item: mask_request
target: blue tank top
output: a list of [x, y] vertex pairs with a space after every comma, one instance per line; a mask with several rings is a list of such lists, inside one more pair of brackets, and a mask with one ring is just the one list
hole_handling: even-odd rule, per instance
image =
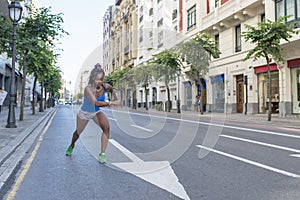
[[[98, 97], [96, 97], [97, 102], [98, 101], [100, 101], [104, 102], [105, 100], [106, 87], [106, 83], [103, 84], [104, 88], [104, 91], [102, 95]], [[95, 110], [98, 111], [100, 110], [100, 107], [95, 106]]]
[[85, 94], [84, 99], [84, 101], [81, 107], [81, 110], [87, 112], [96, 112], [95, 107], [95, 105], [91, 102], [89, 100], [87, 96]]

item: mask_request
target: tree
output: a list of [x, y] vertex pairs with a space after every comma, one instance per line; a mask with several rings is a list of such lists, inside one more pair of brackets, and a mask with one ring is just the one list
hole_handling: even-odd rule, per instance
[[[35, 76], [39, 72], [36, 70], [43, 70], [39, 67], [44, 66], [49, 66], [44, 64], [44, 60], [45, 52], [49, 51], [47, 55], [48, 57], [56, 57], [53, 52], [45, 49], [54, 49], [55, 42], [59, 39], [58, 38], [68, 34], [61, 26], [62, 22], [63, 24], [62, 14], [51, 14], [50, 8], [41, 8], [37, 9], [28, 7], [29, 13], [28, 17], [24, 18], [24, 22], [20, 23], [17, 34], [18, 34], [18, 38], [17, 42], [18, 48], [17, 47], [18, 52], [21, 62], [19, 63], [23, 71], [23, 80], [21, 97], [20, 116], [20, 120], [23, 120], [24, 111], [25, 95], [25, 91], [26, 75], [36, 72]], [[31, 91], [34, 99], [34, 92], [37, 79], [43, 80], [40, 78], [36, 77], [33, 90]], [[35, 114], [35, 109], [33, 106], [33, 114]], [[53, 61], [53, 58], [49, 59]], [[54, 62], [50, 64], [51, 66]]]
[[118, 88], [121, 92], [121, 100], [123, 100], [123, 95], [122, 95], [126, 88], [123, 84], [120, 84], [120, 82], [121, 78], [125, 75], [124, 74], [130, 70], [130, 68], [124, 68], [126, 69], [118, 70], [117, 70], [106, 76], [105, 77], [105, 82], [109, 83], [113, 88]]
[[131, 68], [130, 68], [120, 79], [118, 83], [123, 85], [123, 87], [128, 88], [126, 89], [131, 88], [133, 90], [132, 99], [133, 102], [131, 102], [133, 110], [134, 109], [136, 109], [136, 101], [137, 103], [136, 94], [136, 85], [137, 83], [135, 79], [136, 77], [136, 70], [138, 70], [138, 68], [137, 67]]
[[0, 15], [0, 54], [5, 53], [7, 52], [10, 47], [12, 40], [11, 35], [12, 37], [12, 32], [13, 28], [12, 23], [6, 16]]
[[144, 88], [146, 101], [146, 110], [148, 110], [148, 90], [147, 88], [150, 83], [151, 83], [152, 79], [153, 69], [153, 65], [150, 63], [146, 63], [148, 64], [143, 64], [140, 66], [136, 67], [136, 69], [134, 75], [136, 83], [140, 85]]
[[269, 20], [265, 20], [261, 22], [256, 26], [245, 25], [247, 31], [242, 33], [242, 35], [245, 39], [246, 42], [249, 41], [255, 45], [253, 49], [249, 51], [245, 58], [245, 60], [252, 58], [252, 55], [254, 61], [260, 58], [264, 58], [266, 60], [268, 73], [268, 82], [269, 86], [268, 91], [268, 96], [269, 100], [268, 107], [268, 121], [271, 121], [271, 107], [272, 85], [270, 69], [270, 60], [273, 58], [275, 61], [277, 63], [284, 60], [281, 54], [281, 50], [280, 43], [281, 40], [289, 41], [289, 40], [295, 32], [293, 29], [293, 23], [287, 24], [285, 22], [288, 17], [280, 17], [274, 22]]
[[49, 92], [50, 96], [49, 97], [49, 103], [53, 106], [51, 99], [55, 98], [56, 97], [55, 94], [58, 93], [58, 92], [61, 87], [61, 70], [58, 68], [53, 68], [53, 70], [51, 74], [45, 79], [45, 90]]
[[[209, 64], [212, 55], [215, 58], [219, 57], [220, 52], [216, 44], [209, 35], [205, 34], [198, 34], [193, 38], [189, 40], [178, 45], [177, 50], [187, 62], [191, 64], [190, 69], [187, 74], [191, 79], [196, 80], [197, 80], [200, 85], [201, 91], [202, 93], [203, 89], [203, 85], [201, 81], [202, 78], [204, 78], [208, 71]], [[203, 113], [203, 94], [201, 94], [200, 109], [202, 115]]]
[[177, 76], [177, 73], [181, 70], [182, 64], [181, 60], [179, 59], [179, 55], [174, 52], [174, 50], [165, 50], [160, 53], [155, 55], [154, 56], [154, 60], [149, 62], [154, 65], [153, 66], [153, 76], [156, 81], [161, 80], [164, 82], [167, 90], [167, 95], [168, 99], [167, 104], [167, 111], [170, 112], [171, 105], [169, 84], [171, 81], [175, 81]]

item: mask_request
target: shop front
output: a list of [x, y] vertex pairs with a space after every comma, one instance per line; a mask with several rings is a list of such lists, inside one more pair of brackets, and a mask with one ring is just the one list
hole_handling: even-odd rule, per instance
[[204, 90], [201, 90], [201, 86], [198, 80], [195, 81], [197, 88], [197, 95], [202, 96], [204, 97], [200, 99], [204, 100], [203, 101], [202, 104], [203, 107], [202, 108], [203, 112], [206, 112], [207, 96], [207, 92], [206, 90], [207, 86], [206, 88], [206, 83], [205, 79], [201, 78], [201, 82], [203, 89]]
[[[259, 113], [266, 113], [268, 112], [269, 102], [269, 82], [267, 70], [267, 66], [261, 66], [255, 68], [255, 73], [257, 74], [258, 78], [258, 97]], [[272, 113], [279, 113], [279, 100], [280, 102], [279, 95], [279, 73], [276, 64], [272, 64], [270, 65], [271, 79], [271, 108]]]
[[225, 95], [224, 78], [224, 74], [223, 74], [215, 76], [211, 77], [210, 76], [211, 82], [212, 90], [212, 105], [211, 110], [214, 112], [224, 112], [225, 100]]
[[291, 68], [291, 85], [292, 91], [291, 89], [292, 99], [292, 113], [295, 114], [300, 114], [300, 57], [299, 59], [289, 60], [288, 63], [288, 67]]
[[184, 96], [182, 103], [182, 110], [187, 111], [185, 110], [191, 111], [192, 109], [193, 100], [192, 93], [192, 85], [190, 81], [188, 81], [184, 83]]

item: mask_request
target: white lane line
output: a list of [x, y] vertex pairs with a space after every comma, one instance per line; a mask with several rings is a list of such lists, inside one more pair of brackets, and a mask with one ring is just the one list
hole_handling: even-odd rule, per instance
[[260, 142], [258, 141], [252, 140], [241, 138], [236, 137], [227, 135], [221, 135], [221, 137], [229, 138], [230, 139], [237, 140], [250, 143], [256, 144], [260, 145], [274, 148], [284, 150], [293, 152], [300, 153], [300, 150], [286, 147], [272, 144]]
[[290, 156], [298, 158], [300, 158], [300, 154], [291, 154]]
[[253, 161], [243, 158], [233, 155], [220, 151], [213, 149], [205, 147], [201, 145], [196, 145], [196, 146], [212, 152], [228, 157], [233, 159], [238, 160], [245, 163], [259, 167], [267, 170], [271, 171], [287, 176], [295, 178], [300, 178], [300, 175], [283, 170], [266, 165]]
[[110, 120], [117, 121], [116, 119], [110, 117], [106, 117]]
[[[132, 115], [146, 116], [149, 117], [149, 116], [162, 119], [166, 119], [166, 118], [171, 120], [192, 123], [200, 124], [210, 126], [222, 127], [225, 128], [239, 130], [252, 132], [266, 134], [279, 136], [286, 137], [295, 138], [300, 139], [300, 135], [294, 135], [283, 133], [270, 131], [266, 131], [257, 129], [246, 128], [240, 127], [231, 126], [227, 125], [217, 124], [206, 122], [202, 122], [190, 120], [174, 118], [170, 117], [153, 115], [136, 113], [129, 113]], [[114, 112], [127, 113], [129, 112], [122, 111], [118, 111], [114, 110]], [[300, 131], [299, 132], [300, 134]]]
[[131, 124], [132, 127], [133, 125], [133, 127], [141, 129], [149, 132], [153, 132], [154, 131], [143, 127]]

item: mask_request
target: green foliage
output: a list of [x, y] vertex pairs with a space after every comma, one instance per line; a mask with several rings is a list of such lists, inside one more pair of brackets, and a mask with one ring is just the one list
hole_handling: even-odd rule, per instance
[[0, 54], [7, 52], [12, 41], [12, 36], [13, 28], [12, 23], [9, 18], [2, 15], [0, 15]]
[[136, 68], [134, 75], [134, 78], [137, 84], [139, 84], [145, 87], [146, 86], [152, 82], [152, 76], [154, 69], [152, 64], [148, 63], [137, 67]]
[[187, 74], [193, 79], [199, 79], [199, 77], [204, 77], [208, 71], [210, 56], [211, 55], [214, 57], [218, 57], [220, 53], [215, 43], [209, 35], [205, 34], [198, 34], [197, 36], [189, 40], [178, 45], [177, 49], [178, 53], [182, 56], [184, 60], [191, 64], [189, 72]]
[[138, 68], [136, 67], [132, 68], [128, 68], [127, 70], [120, 79], [119, 81], [119, 85], [122, 85], [123, 88], [135, 88], [137, 83], [136, 80], [136, 72]]
[[84, 94], [82, 93], [78, 93], [78, 94], [74, 96], [74, 100], [81, 99], [83, 98]]
[[217, 45], [210, 35], [202, 33], [202, 34], [195, 35], [197, 36], [191, 40], [193, 40], [197, 43], [200, 44], [203, 49], [207, 52], [214, 58], [218, 58], [221, 53], [218, 48]]
[[53, 69], [44, 80], [45, 84], [46, 90], [52, 93], [53, 94], [58, 93], [58, 92], [61, 87], [61, 70], [58, 68], [53, 68]]
[[178, 54], [176, 54], [174, 50], [165, 50], [160, 53], [152, 56], [155, 58], [151, 61], [149, 63], [153, 72], [153, 76], [156, 81], [161, 80], [163, 80], [166, 85], [167, 86], [171, 81], [175, 81], [178, 72], [181, 70], [182, 64]]
[[117, 70], [108, 75], [105, 76], [105, 82], [109, 83], [111, 85], [115, 88], [122, 86], [122, 85], [119, 84], [120, 79], [130, 70], [130, 68], [126, 68], [122, 70]]
[[249, 51], [245, 59], [246, 60], [253, 56], [255, 61], [261, 57], [267, 58], [271, 56], [275, 59], [276, 62], [284, 60], [280, 52], [281, 52], [280, 42], [282, 39], [289, 42], [289, 40], [295, 32], [293, 28], [293, 24], [286, 24], [285, 22], [288, 17], [281, 17], [275, 22], [269, 20], [265, 20], [261, 22], [256, 26], [245, 25], [247, 31], [242, 33], [242, 35], [245, 39], [246, 43], [248, 41], [256, 45], [253, 49]]

